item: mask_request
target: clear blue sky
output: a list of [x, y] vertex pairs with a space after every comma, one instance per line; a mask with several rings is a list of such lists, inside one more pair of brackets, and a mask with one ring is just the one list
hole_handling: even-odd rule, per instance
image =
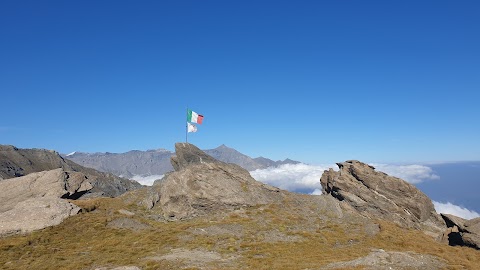
[[330, 162], [357, 159], [368, 162], [398, 162], [480, 160], [480, 2], [476, 1], [0, 1], [0, 143], [25, 148], [48, 148], [64, 153], [75, 151], [123, 152], [133, 149], [173, 148], [174, 143], [185, 139], [185, 111], [187, 106], [206, 117], [198, 132], [189, 136], [189, 141], [203, 148], [213, 148], [223, 143], [254, 157], [261, 155], [276, 159], [291, 158], [311, 163]]

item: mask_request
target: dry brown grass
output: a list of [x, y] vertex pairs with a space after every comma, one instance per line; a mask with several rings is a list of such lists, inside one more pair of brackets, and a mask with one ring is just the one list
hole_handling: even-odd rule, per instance
[[[137, 265], [145, 269], [177, 269], [181, 267], [196, 267], [180, 262], [149, 260], [145, 257], [166, 255], [174, 248], [196, 249], [217, 252], [225, 257], [237, 256], [236, 260], [226, 264], [214, 262], [209, 265], [212, 269], [315, 269], [332, 262], [351, 260], [368, 254], [372, 248], [379, 248], [389, 251], [410, 251], [438, 256], [446, 261], [449, 269], [480, 269], [480, 252], [469, 248], [451, 247], [435, 242], [432, 238], [417, 231], [403, 229], [387, 222], [380, 222], [381, 232], [373, 237], [367, 236], [357, 230], [361, 224], [345, 224], [334, 221], [306, 217], [293, 211], [284, 205], [276, 205], [246, 209], [246, 214], [233, 213], [204, 219], [200, 218], [182, 222], [159, 222], [148, 219], [148, 213], [134, 205], [125, 205], [120, 199], [97, 199], [74, 202], [86, 211], [68, 219], [58, 226], [49, 228], [23, 236], [17, 236], [0, 239], [0, 269], [90, 269], [103, 266]], [[118, 209], [125, 209], [137, 213], [133, 218], [152, 226], [153, 228], [136, 232], [123, 229], [113, 229], [106, 226], [108, 222], [121, 216]], [[191, 230], [237, 223], [241, 227], [241, 234], [193, 235]], [[290, 242], [286, 241], [268, 242], [264, 241], [264, 234], [274, 231], [281, 235], [300, 237], [304, 241]]]

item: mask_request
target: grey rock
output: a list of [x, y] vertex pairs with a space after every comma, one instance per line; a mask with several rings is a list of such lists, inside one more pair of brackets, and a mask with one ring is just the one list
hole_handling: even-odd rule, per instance
[[471, 247], [476, 249], [480, 249], [480, 218], [475, 218], [470, 220], [466, 220], [462, 218], [449, 214], [440, 214], [445, 221], [448, 227], [443, 234], [442, 241], [451, 245], [454, 246], [458, 245]]
[[135, 231], [143, 230], [151, 228], [151, 226], [134, 219], [130, 218], [117, 218], [107, 223], [107, 227], [111, 228], [120, 229], [127, 229]]
[[337, 164], [340, 170], [336, 172], [332, 169], [325, 171], [321, 178], [321, 183], [325, 194], [329, 194], [339, 200], [346, 202], [357, 211], [366, 217], [383, 219], [394, 222], [404, 227], [420, 229], [432, 235], [437, 235], [442, 233], [446, 227], [441, 217], [437, 214], [431, 201], [425, 194], [412, 185], [401, 179], [389, 176], [384, 173], [375, 171], [374, 167], [358, 161], [353, 160]]
[[28, 199], [45, 197], [66, 198], [77, 197], [93, 188], [85, 175], [77, 172], [66, 172], [62, 169], [55, 169], [55, 170], [33, 173], [26, 176], [4, 180], [0, 182], [0, 212], [4, 212], [12, 209], [19, 203]]
[[117, 211], [120, 212], [118, 213], [128, 216], [133, 216], [136, 214], [132, 212], [125, 209], [121, 209]]
[[366, 223], [364, 226], [364, 232], [369, 236], [374, 236], [380, 232], [380, 228], [379, 224], [373, 223]]
[[33, 231], [60, 224], [62, 221], [70, 216], [77, 214], [80, 210], [80, 208], [65, 200], [51, 196], [46, 197], [30, 198], [22, 201], [16, 204], [10, 209], [4, 212], [0, 212], [0, 236], [6, 236], [19, 233], [27, 233]]
[[175, 143], [175, 149], [176, 155], [171, 157], [171, 161], [173, 168], [177, 171], [181, 170], [187, 167], [188, 165], [193, 164], [215, 163], [218, 161], [207, 154], [191, 144], [185, 143]]
[[195, 146], [191, 144], [183, 143], [175, 143], [176, 156], [172, 158], [172, 164], [176, 171], [168, 175], [161, 184], [161, 192], [159, 204], [163, 210], [165, 218], [171, 220], [189, 218], [200, 215], [238, 207], [272, 203], [281, 201], [284, 195], [279, 189], [258, 182], [251, 177], [248, 171], [234, 164], [229, 164], [218, 161], [207, 155]]
[[462, 218], [458, 217], [454, 215], [449, 214], [445, 214], [441, 213], [441, 217], [445, 220], [447, 227], [452, 227], [456, 226], [458, 229], [458, 230], [463, 232], [466, 231], [465, 224], [466, 220]]
[[123, 200], [128, 204], [135, 204], [146, 209], [151, 209], [157, 204], [160, 199], [160, 185], [154, 185], [152, 186], [146, 187], [128, 192], [124, 193], [119, 197]]
[[380, 249], [374, 250], [368, 255], [348, 262], [338, 262], [330, 264], [320, 269], [346, 269], [362, 267], [362, 269], [379, 270], [402, 269], [420, 269], [431, 270], [444, 269], [447, 265], [441, 260], [435, 256], [410, 252], [404, 252], [386, 251]]
[[7, 235], [17, 233], [24, 233], [60, 224], [65, 218], [77, 214], [80, 210], [80, 208], [61, 198], [74, 198], [79, 197], [93, 188], [86, 176], [78, 172], [67, 172], [60, 168], [55, 170], [33, 173], [24, 176], [0, 181], [0, 224], [0, 235]]
[[467, 231], [480, 235], [480, 217], [479, 217], [465, 221], [465, 224], [464, 222]]
[[118, 196], [129, 190], [137, 189], [141, 187], [139, 183], [118, 177], [112, 174], [100, 172], [93, 169], [84, 167], [62, 157], [58, 153], [54, 151], [42, 149], [20, 149], [13, 146], [4, 145], [0, 145], [0, 175], [4, 180], [17, 177], [23, 176], [31, 173], [52, 170], [60, 168], [65, 171], [82, 173], [88, 178], [88, 182], [93, 186], [88, 192], [82, 195], [84, 197], [97, 197], [99, 196], [114, 197]]

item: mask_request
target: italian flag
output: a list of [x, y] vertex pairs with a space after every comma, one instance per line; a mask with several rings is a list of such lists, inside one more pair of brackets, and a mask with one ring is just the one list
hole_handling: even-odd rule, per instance
[[202, 124], [203, 118], [204, 118], [203, 115], [200, 115], [193, 111], [189, 109], [188, 108], [187, 120], [188, 122]]

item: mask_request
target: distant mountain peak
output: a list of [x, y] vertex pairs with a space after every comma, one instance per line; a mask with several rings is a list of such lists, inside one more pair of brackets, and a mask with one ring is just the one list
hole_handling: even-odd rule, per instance
[[234, 149], [227, 146], [224, 144], [221, 145], [214, 149]]

